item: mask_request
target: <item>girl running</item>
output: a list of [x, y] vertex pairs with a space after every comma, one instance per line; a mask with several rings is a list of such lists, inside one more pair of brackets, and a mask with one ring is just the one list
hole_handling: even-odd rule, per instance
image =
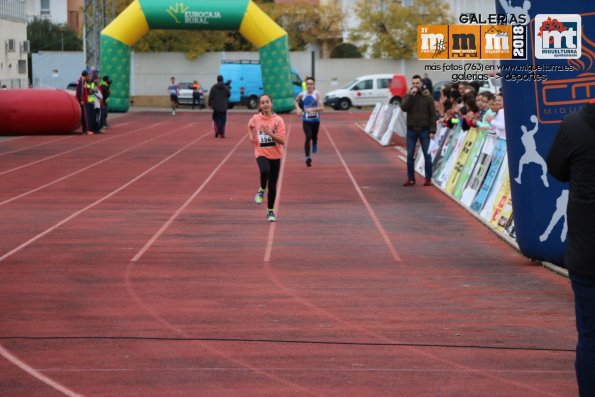
[[[307, 167], [311, 167], [312, 163], [310, 152], [317, 153], [318, 134], [320, 123], [320, 112], [324, 111], [324, 106], [319, 92], [315, 88], [315, 81], [313, 77], [306, 77], [306, 90], [298, 94], [294, 102], [298, 116], [303, 116], [303, 129], [306, 136], [304, 147]], [[300, 102], [303, 102], [303, 112], [300, 106]]]
[[276, 186], [279, 175], [282, 155], [285, 142], [285, 127], [283, 119], [272, 112], [272, 99], [268, 94], [264, 94], [259, 97], [259, 113], [253, 116], [250, 120], [248, 126], [248, 132], [249, 140], [255, 144], [255, 153], [256, 159], [260, 172], [260, 187], [255, 197], [256, 204], [261, 204], [268, 184], [267, 222], [274, 222], [276, 219], [274, 212], [274, 207], [276, 196]]

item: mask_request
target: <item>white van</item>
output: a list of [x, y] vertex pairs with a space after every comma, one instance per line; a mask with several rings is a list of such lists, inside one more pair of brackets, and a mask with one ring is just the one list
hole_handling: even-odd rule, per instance
[[407, 91], [407, 83], [405, 75], [391, 74], [376, 74], [370, 75], [360, 76], [350, 83], [343, 89], [335, 90], [327, 93], [324, 101], [325, 105], [329, 105], [338, 110], [347, 110], [352, 106], [373, 106], [378, 102], [395, 104], [400, 102]]

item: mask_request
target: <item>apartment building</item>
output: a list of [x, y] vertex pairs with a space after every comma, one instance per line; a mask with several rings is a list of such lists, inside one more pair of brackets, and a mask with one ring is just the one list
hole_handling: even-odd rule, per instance
[[8, 88], [27, 88], [29, 84], [28, 79], [28, 67], [27, 56], [29, 52], [29, 43], [27, 40], [27, 23], [24, 0], [0, 0], [0, 87], [5, 86]]
[[47, 19], [56, 24], [63, 24], [67, 25], [73, 30], [78, 32], [82, 28], [83, 20], [83, 14], [84, 0], [25, 0], [26, 8], [26, 16], [28, 21], [29, 21], [35, 18]]

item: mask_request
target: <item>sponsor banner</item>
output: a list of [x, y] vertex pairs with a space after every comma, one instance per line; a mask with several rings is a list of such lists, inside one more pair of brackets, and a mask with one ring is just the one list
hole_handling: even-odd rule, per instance
[[418, 25], [417, 30], [417, 51], [418, 59], [435, 60], [448, 59], [455, 60], [506, 59], [523, 60], [527, 58], [527, 37], [525, 25]]
[[154, 29], [193, 29], [218, 30], [238, 30], [245, 15], [249, 0], [233, 0], [221, 1], [207, 0], [199, 1], [149, 0], [139, 0], [139, 4], [145, 16], [150, 27]]
[[[522, 253], [531, 258], [562, 265], [566, 241], [566, 221], [564, 199], [567, 185], [558, 182], [548, 174], [545, 159], [563, 116], [577, 111], [595, 95], [595, 11], [583, 12], [586, 3], [581, 0], [569, 0], [562, 2], [512, 0], [508, 2], [496, 1], [497, 13], [507, 12], [503, 7], [519, 7], [527, 5], [530, 21], [527, 26], [529, 41], [528, 77], [534, 77], [538, 72], [540, 78], [503, 80], [504, 105], [506, 124], [507, 148], [516, 238]], [[508, 60], [500, 62], [503, 68], [514, 69], [519, 64]]]

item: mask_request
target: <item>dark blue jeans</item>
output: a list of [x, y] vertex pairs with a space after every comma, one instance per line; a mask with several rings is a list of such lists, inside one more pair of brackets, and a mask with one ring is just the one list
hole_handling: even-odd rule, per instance
[[574, 273], [570, 273], [570, 277], [575, 299], [576, 325], [578, 333], [578, 342], [576, 348], [576, 359], [575, 363], [576, 373], [579, 389], [579, 393], [581, 397], [591, 397], [595, 396], [595, 279], [580, 276]]
[[213, 111], [213, 115], [212, 116], [214, 123], [215, 132], [216, 136], [219, 136], [224, 137], [225, 135], [225, 129], [227, 112], [223, 112]]
[[430, 139], [428, 130], [416, 131], [407, 128], [407, 175], [409, 179], [415, 179], [414, 168], [414, 161], [415, 149], [418, 139], [421, 143], [422, 152], [423, 152], [425, 160], [425, 175], [426, 179], [431, 179], [432, 175], [432, 164], [431, 157], [428, 151]]

